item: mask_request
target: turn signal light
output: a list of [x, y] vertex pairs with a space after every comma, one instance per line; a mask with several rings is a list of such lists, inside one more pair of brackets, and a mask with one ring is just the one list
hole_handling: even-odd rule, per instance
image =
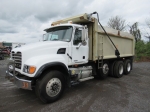
[[29, 66], [29, 74], [33, 74], [35, 72], [36, 68], [37, 67], [31, 66]]

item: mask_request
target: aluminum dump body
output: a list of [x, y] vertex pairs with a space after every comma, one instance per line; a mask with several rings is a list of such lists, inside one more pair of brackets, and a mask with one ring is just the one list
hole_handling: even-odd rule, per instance
[[[56, 25], [66, 23], [68, 23], [68, 21], [72, 21], [74, 25], [75, 24], [87, 25], [88, 29], [89, 45], [89, 60], [93, 60], [93, 61], [97, 60], [99, 56], [103, 56], [103, 59], [108, 59], [117, 58], [117, 56], [115, 54], [115, 48], [100, 26], [99, 27], [98, 22], [96, 18], [92, 17], [89, 21], [88, 16], [85, 12], [85, 14], [80, 14], [82, 15], [75, 16], [61, 20], [57, 21], [52, 23], [52, 25]], [[134, 39], [133, 35], [130, 34], [126, 32], [122, 32], [117, 30], [106, 27], [104, 27], [107, 33], [110, 37], [111, 38], [115, 45], [118, 49], [120, 53], [120, 57], [127, 57], [134, 56], [135, 39]]]

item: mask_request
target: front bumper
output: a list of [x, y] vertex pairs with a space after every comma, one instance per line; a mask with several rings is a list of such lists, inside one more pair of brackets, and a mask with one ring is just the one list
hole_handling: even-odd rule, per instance
[[14, 75], [8, 71], [6, 71], [6, 78], [12, 82], [19, 88], [25, 89], [32, 90], [32, 86], [31, 85], [32, 81], [30, 80], [21, 79]]

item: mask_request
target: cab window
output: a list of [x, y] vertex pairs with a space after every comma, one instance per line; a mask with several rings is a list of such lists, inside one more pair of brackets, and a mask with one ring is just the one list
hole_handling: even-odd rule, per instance
[[75, 32], [73, 43], [73, 45], [77, 45], [82, 42], [82, 30], [76, 29]]

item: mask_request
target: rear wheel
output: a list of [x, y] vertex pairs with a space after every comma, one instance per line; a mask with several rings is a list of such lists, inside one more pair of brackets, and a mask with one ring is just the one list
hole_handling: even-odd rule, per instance
[[119, 78], [123, 76], [124, 66], [123, 62], [121, 61], [117, 61], [114, 68], [114, 76], [117, 78]]
[[132, 65], [131, 66], [131, 62], [128, 58], [124, 63], [124, 74], [126, 74], [126, 75], [130, 73]]
[[53, 102], [57, 100], [62, 96], [64, 89], [64, 78], [62, 73], [58, 71], [49, 71], [51, 72], [46, 73], [44, 77], [41, 80], [37, 81], [35, 89], [36, 93], [38, 97], [42, 102], [47, 103]]
[[114, 76], [114, 68], [116, 61], [113, 61], [110, 65], [109, 69], [110, 68], [109, 72], [109, 76], [115, 77]]

